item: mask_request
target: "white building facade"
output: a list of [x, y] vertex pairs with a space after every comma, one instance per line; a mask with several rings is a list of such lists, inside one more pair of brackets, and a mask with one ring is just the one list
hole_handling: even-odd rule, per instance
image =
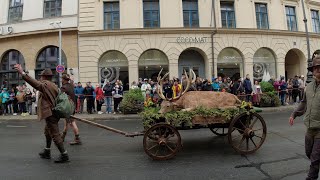
[[51, 68], [55, 75], [54, 81], [58, 82], [57, 74], [54, 70], [58, 64], [58, 52], [59, 40], [58, 29], [62, 28], [62, 63], [65, 67], [65, 72], [70, 73], [70, 68], [77, 81], [78, 79], [78, 12], [78, 0], [0, 0], [0, 59], [1, 63], [0, 76], [0, 85], [10, 88], [23, 83], [21, 78], [12, 68], [14, 64], [19, 63], [23, 65], [30, 75], [37, 78], [39, 72], [46, 68]]
[[[249, 74], [253, 79], [266, 81], [273, 77], [278, 78], [282, 75], [290, 78], [296, 75], [305, 75], [307, 71], [307, 50], [302, 8], [300, 0], [241, 0], [241, 2], [237, 0], [139, 0], [79, 0], [79, 66], [80, 78], [82, 82], [90, 81], [96, 83], [101, 82], [105, 79], [112, 81], [120, 79], [127, 84], [142, 78], [154, 78], [161, 68], [170, 72], [170, 77], [180, 77], [184, 69], [193, 69], [197, 75], [203, 78], [210, 78], [220, 76], [227, 76], [236, 79]], [[311, 55], [320, 48], [319, 21], [320, 0], [305, 0], [305, 6], [310, 34]]]

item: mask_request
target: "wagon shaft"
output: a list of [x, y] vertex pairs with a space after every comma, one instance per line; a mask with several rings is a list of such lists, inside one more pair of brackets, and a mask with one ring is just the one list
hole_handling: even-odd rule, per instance
[[84, 119], [79, 118], [74, 116], [70, 116], [73, 118], [79, 121], [95, 126], [109, 131], [124, 135], [127, 137], [133, 137], [142, 135], [144, 134], [139, 132], [131, 133], [122, 131], [111, 127], [100, 124]]

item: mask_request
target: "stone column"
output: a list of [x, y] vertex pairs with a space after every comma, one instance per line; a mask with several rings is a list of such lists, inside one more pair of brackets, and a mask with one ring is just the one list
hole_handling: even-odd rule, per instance
[[138, 83], [139, 74], [138, 59], [131, 59], [129, 60], [128, 61], [128, 65], [129, 81], [130, 86], [132, 82], [135, 81]]

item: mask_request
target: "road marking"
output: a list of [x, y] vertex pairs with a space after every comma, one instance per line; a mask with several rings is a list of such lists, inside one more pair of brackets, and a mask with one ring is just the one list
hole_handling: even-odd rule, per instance
[[12, 125], [8, 125], [5, 127], [12, 128], [26, 128], [28, 126], [18, 126]]

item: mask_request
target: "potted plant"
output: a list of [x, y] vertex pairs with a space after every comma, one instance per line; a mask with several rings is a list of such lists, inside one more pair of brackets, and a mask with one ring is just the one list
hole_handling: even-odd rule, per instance
[[262, 82], [260, 83], [261, 87], [263, 93], [261, 97], [261, 101], [260, 103], [261, 107], [277, 107], [281, 105], [281, 103], [279, 97], [272, 84], [268, 82]]

